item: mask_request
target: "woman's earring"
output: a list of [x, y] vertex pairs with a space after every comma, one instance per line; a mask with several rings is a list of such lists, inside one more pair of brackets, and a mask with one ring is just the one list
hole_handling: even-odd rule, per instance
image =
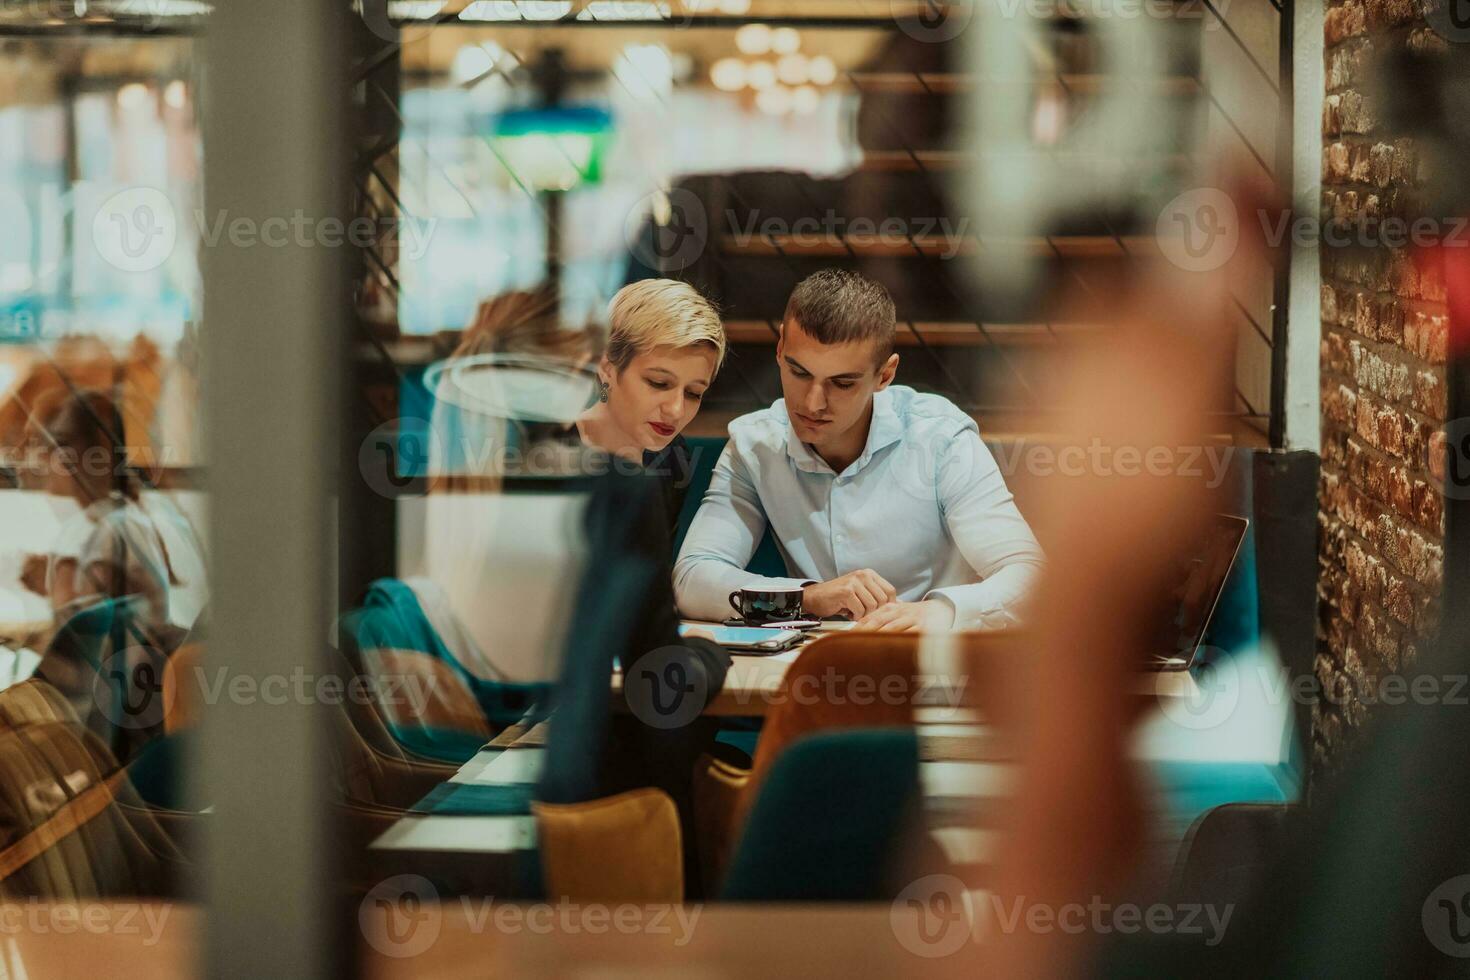
[[609, 401], [609, 384], [605, 381], [599, 378], [599, 402], [606, 403]]

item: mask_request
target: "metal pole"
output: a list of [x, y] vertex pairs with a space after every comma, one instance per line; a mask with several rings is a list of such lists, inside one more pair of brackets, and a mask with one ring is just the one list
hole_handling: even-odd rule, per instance
[[[1289, 242], [1284, 244], [1276, 258], [1273, 286], [1269, 438], [1271, 449], [1282, 449], [1286, 447], [1288, 371], [1288, 342], [1292, 249]], [[1293, 148], [1294, 128], [1293, 48], [1294, 40], [1294, 0], [1282, 0], [1278, 21], [1278, 118], [1275, 173], [1277, 193], [1282, 200], [1291, 201], [1294, 189]]]
[[[232, 0], [216, 4], [207, 32], [202, 113], [206, 172], [206, 228], [222, 219], [226, 234], [204, 252], [204, 399], [212, 555], [212, 615], [205, 662], [208, 677], [249, 678], [257, 687], [227, 685], [205, 713], [202, 756], [192, 763], [213, 808], [203, 862], [209, 911], [203, 973], [213, 977], [329, 976], [342, 947], [331, 927], [327, 739], [320, 713], [289, 679], [323, 677], [332, 559], [328, 516], [337, 451], [341, 355], [350, 306], [345, 248], [323, 244], [324, 219], [344, 220], [351, 171], [347, 149], [349, 4], [322, 0]], [[283, 217], [290, 227], [284, 247], [229, 234], [239, 218], [263, 231], [266, 219]], [[264, 696], [277, 677], [288, 679], [286, 703], [268, 703]]]

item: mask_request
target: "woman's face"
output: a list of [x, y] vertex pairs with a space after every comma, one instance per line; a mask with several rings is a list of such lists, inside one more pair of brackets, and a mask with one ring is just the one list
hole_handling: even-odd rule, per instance
[[685, 347], [659, 347], [637, 354], [620, 372], [605, 358], [599, 368], [599, 375], [608, 386], [608, 410], [618, 427], [631, 436], [647, 451], [657, 451], [664, 448], [685, 428], [698, 412], [703, 395], [713, 379], [716, 363], [716, 352], [710, 345], [698, 344]]

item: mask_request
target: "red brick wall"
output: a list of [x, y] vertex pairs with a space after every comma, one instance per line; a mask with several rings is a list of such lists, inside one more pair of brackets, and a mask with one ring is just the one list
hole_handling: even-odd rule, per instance
[[[1434, 269], [1417, 269], [1404, 250], [1385, 247], [1368, 231], [1369, 242], [1321, 249], [1322, 474], [1319, 499], [1320, 565], [1316, 674], [1327, 693], [1312, 709], [1312, 767], [1318, 771], [1332, 768], [1367, 716], [1380, 678], [1408, 669], [1436, 616], [1442, 571], [1442, 499], [1428, 459], [1445, 415], [1444, 369], [1447, 329], [1443, 280]], [[1416, 218], [1425, 165], [1412, 142], [1387, 131], [1375, 110], [1369, 76], [1375, 55], [1394, 45], [1443, 45], [1443, 41], [1425, 27], [1414, 0], [1350, 0], [1329, 5], [1325, 20], [1326, 96], [1323, 115], [1322, 217], [1362, 231], [1385, 217]]]

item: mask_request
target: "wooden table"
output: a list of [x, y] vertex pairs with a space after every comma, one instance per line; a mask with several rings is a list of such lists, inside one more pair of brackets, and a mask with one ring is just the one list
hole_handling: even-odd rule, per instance
[[[825, 635], [850, 629], [850, 624], [827, 624], [823, 631], [810, 634], [792, 650], [779, 655], [755, 656], [734, 653], [731, 657], [732, 663], [723, 688], [710, 703], [703, 714], [720, 717], [762, 717], [767, 714], [782, 688], [782, 681], [801, 648]], [[1199, 690], [1191, 670], [1140, 673], [1132, 693], [1139, 697], [1188, 698], [1198, 695]], [[955, 704], [954, 691], [939, 683], [923, 691], [920, 708], [943, 708]], [[614, 675], [613, 688], [615, 704], [623, 706], [621, 694], [623, 679], [621, 672]], [[686, 620], [685, 626], [710, 627], [718, 624]], [[934, 665], [933, 674], [944, 673], [942, 665]]]
[[8, 978], [107, 977], [111, 980], [185, 980], [199, 975], [205, 910], [192, 904], [154, 900], [131, 902], [116, 900], [73, 903], [7, 899], [4, 942], [0, 944], [0, 975]]
[[[915, 709], [920, 738], [922, 788], [931, 817], [930, 831], [942, 851], [960, 868], [987, 865], [993, 848], [993, 833], [974, 825], [973, 814], [993, 809], [1008, 797], [1016, 774], [1011, 747], [971, 709], [943, 699], [940, 705]], [[1281, 762], [1287, 725], [1280, 705], [1273, 703], [1270, 684], [1248, 685], [1240, 694], [1241, 708], [1236, 726], [1195, 728], [1180, 708], [1198, 688], [1191, 672], [1140, 675], [1135, 695], [1152, 698], [1161, 709], [1152, 711], [1135, 742], [1133, 757], [1148, 766], [1200, 762], [1256, 762], [1269, 766]], [[394, 855], [404, 867], [416, 853], [439, 867], [458, 858], [495, 859], [508, 874], [524, 865], [536, 846], [534, 819], [530, 816], [451, 816], [414, 814], [403, 817], [370, 845], [383, 859]], [[468, 783], [535, 783], [541, 769], [546, 725], [528, 731], [510, 730], [463, 765], [452, 781]], [[750, 657], [736, 654], [724, 690], [709, 710], [718, 715], [762, 715], [770, 705], [769, 693], [778, 690], [793, 657]], [[1177, 818], [1161, 839], [1163, 847], [1176, 847], [1183, 834]], [[1247, 680], [1259, 671], [1241, 670]]]
[[[377, 907], [366, 908], [354, 924], [361, 977], [374, 979], [511, 977], [520, 980], [559, 980], [572, 976], [657, 976], [695, 980], [784, 975], [843, 980], [872, 976], [901, 976], [940, 963], [919, 940], [918, 910], [881, 904], [804, 906], [644, 906], [539, 904], [515, 906], [468, 897], [413, 907], [413, 922], [390, 924]], [[106, 977], [110, 980], [188, 980], [199, 975], [206, 909], [183, 903], [105, 901], [89, 903], [17, 903], [16, 926], [0, 945], [0, 976], [23, 978]], [[977, 944], [983, 932], [971, 920], [949, 924]], [[27, 929], [26, 915], [57, 925]], [[116, 926], [102, 931], [80, 927], [83, 922]], [[328, 930], [325, 942], [341, 934]]]
[[[801, 906], [586, 906], [544, 905], [511, 910], [500, 922], [484, 914], [479, 901], [424, 906], [415, 932], [398, 931], [394, 940], [371, 919], [364, 933], [363, 976], [375, 980], [417, 977], [452, 978], [504, 977], [519, 980], [560, 980], [567, 977], [647, 977], [704, 980], [784, 976], [854, 980], [871, 977], [897, 977], [929, 972], [944, 962], [920, 940], [919, 910], [880, 904]], [[620, 911], [630, 913], [622, 928], [588, 928], [590, 911], [609, 919]], [[978, 944], [981, 930], [960, 921], [953, 926]], [[538, 934], [526, 925], [538, 912], [551, 927]], [[925, 933], [932, 933], [936, 925], [929, 921]]]

